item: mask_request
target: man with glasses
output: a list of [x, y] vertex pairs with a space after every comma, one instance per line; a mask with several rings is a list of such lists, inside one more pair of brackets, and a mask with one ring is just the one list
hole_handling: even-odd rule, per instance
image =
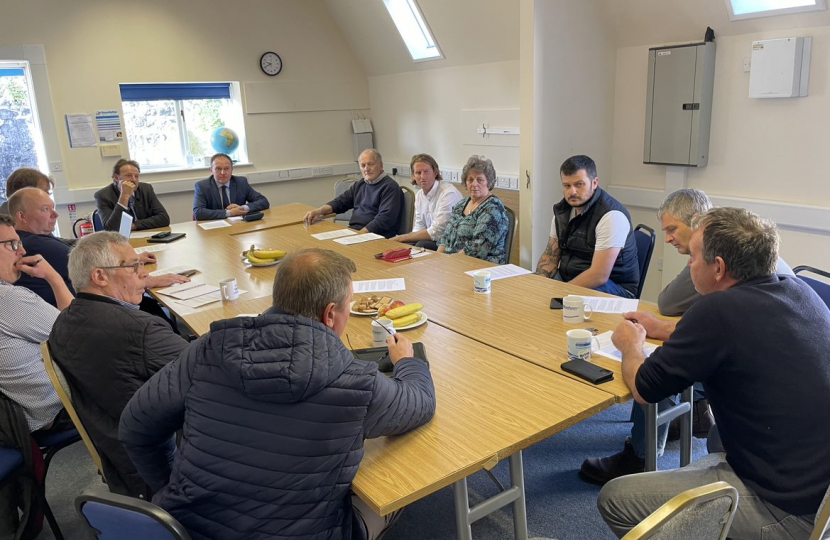
[[133, 217], [132, 230], [140, 230], [167, 227], [170, 223], [169, 215], [155, 193], [152, 185], [139, 182], [140, 168], [136, 161], [124, 159], [119, 159], [113, 167], [112, 183], [95, 193], [96, 205], [105, 230], [112, 231], [119, 231], [123, 213], [127, 213]]
[[227, 154], [219, 153], [211, 157], [210, 169], [213, 176], [195, 183], [195, 190], [193, 211], [194, 219], [199, 220], [213, 220], [246, 215], [250, 212], [256, 212], [270, 208], [269, 200], [251, 187], [246, 177], [233, 175], [233, 164], [231, 159]]
[[[46, 340], [59, 313], [69, 305], [73, 297], [61, 276], [50, 266], [49, 262], [39, 255], [28, 256], [14, 228], [14, 222], [8, 215], [0, 215], [0, 392], [22, 408], [30, 431], [45, 430], [61, 431], [72, 427], [71, 421], [66, 414], [45, 370], [39, 344]], [[6, 538], [8, 534], [13, 535], [17, 520], [13, 484], [0, 491], [0, 537]], [[44, 281], [51, 287], [57, 304], [57, 308], [48, 304], [29, 289], [12, 286], [22, 275]]]
[[[16, 229], [26, 249], [30, 254], [39, 255], [50, 262], [64, 280], [68, 288], [73, 292], [68, 269], [68, 264], [71, 247], [60, 239], [52, 236], [59, 215], [55, 210], [54, 202], [47, 194], [37, 188], [23, 188], [14, 194], [9, 202], [12, 217], [15, 219]], [[18, 281], [17, 285], [29, 288], [53, 306], [57, 304], [51, 289], [41, 281], [25, 276]], [[149, 276], [146, 281], [148, 288], [163, 287], [175, 284], [188, 282], [189, 278], [175, 274], [166, 274], [158, 277]], [[155, 264], [157, 258], [152, 254], [142, 254], [142, 263]], [[150, 309], [147, 305], [153, 306], [151, 302], [145, 301], [145, 308]], [[160, 309], [150, 312], [156, 315], [160, 315]]]
[[304, 222], [309, 225], [321, 217], [334, 213], [338, 214], [353, 209], [349, 223], [349, 227], [361, 233], [371, 232], [390, 238], [398, 234], [400, 227], [401, 213], [404, 199], [400, 186], [388, 175], [384, 173], [382, 155], [377, 150], [369, 149], [362, 152], [359, 157], [359, 163], [363, 177], [337, 198], [305, 215]]
[[537, 263], [536, 274], [542, 275], [583, 287], [627, 298], [634, 298], [638, 292], [640, 275], [637, 249], [629, 212], [624, 206], [599, 187], [596, 164], [589, 156], [577, 155], [569, 158], [560, 166], [560, 173], [564, 198], [555, 205], [548, 246]]
[[61, 368], [66, 376], [78, 414], [101, 457], [104, 475], [112, 492], [149, 499], [153, 492], [138, 474], [117, 438], [119, 421], [123, 408], [138, 388], [160, 369], [187, 348], [188, 342], [178, 335], [160, 318], [139, 310], [148, 275], [139, 257], [126, 239], [116, 232], [98, 232], [80, 240], [69, 256], [69, 275], [78, 294], [74, 302], [57, 318], [49, 338], [53, 359]]

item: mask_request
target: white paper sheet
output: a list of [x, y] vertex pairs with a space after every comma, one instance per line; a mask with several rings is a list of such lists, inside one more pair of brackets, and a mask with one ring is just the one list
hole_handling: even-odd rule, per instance
[[[222, 300], [221, 295], [221, 291], [217, 291], [206, 294], [183, 301], [179, 301], [178, 303], [194, 309], [202, 306]], [[240, 289], [239, 294], [240, 296], [248, 292], [248, 291]]]
[[353, 281], [353, 287], [354, 293], [358, 294], [374, 292], [397, 291], [406, 290], [404, 278], [393, 278], [395, 279], [377, 280]]
[[424, 248], [413, 248], [411, 251], [411, 258], [417, 258], [427, 256], [434, 252], [431, 251]]
[[583, 296], [585, 302], [589, 304], [595, 313], [609, 313], [620, 314], [631, 311], [637, 311], [639, 303], [638, 299], [628, 299], [616, 297], [601, 297]]
[[498, 266], [465, 272], [465, 274], [472, 276], [477, 272], [481, 270], [489, 271], [491, 274], [491, 281], [523, 275], [532, 273], [530, 271], [521, 267], [511, 264]]
[[227, 227], [231, 227], [231, 224], [224, 220], [218, 220], [216, 221], [211, 221], [203, 223], [199, 223], [199, 227], [205, 230], [209, 230]]
[[150, 273], [149, 275], [155, 277], [168, 274], [178, 274], [185, 271], [193, 269], [193, 267], [188, 265], [178, 265], [180, 266], [169, 267], [171, 268], [160, 269]]
[[148, 238], [152, 236], [158, 232], [149, 231], [147, 232], [133, 232], [130, 234], [130, 238], [133, 239], [137, 239]]
[[338, 238], [348, 236], [352, 236], [358, 234], [354, 230], [346, 228], [347, 229], [342, 229], [323, 233], [311, 234], [312, 237], [318, 240], [325, 240]]
[[157, 293], [174, 298], [178, 300], [186, 300], [211, 293], [219, 290], [218, 287], [209, 285], [204, 283], [195, 283], [191, 282], [189, 283], [179, 284], [156, 291]]
[[171, 248], [167, 245], [155, 245], [151, 246], [147, 246], [134, 249], [136, 253], [139, 254], [147, 252], [151, 253], [154, 252], [165, 251]]
[[243, 220], [243, 217], [241, 216], [235, 216], [227, 218], [227, 221], [232, 223], [237, 222], [239, 222]]
[[[621, 362], [622, 358], [622, 354], [613, 344], [611, 340], [612, 331], [608, 331], [597, 336], [596, 339], [599, 343], [597, 348], [597, 342], [593, 342], [592, 352], [611, 359], [617, 361]], [[646, 356], [650, 356], [653, 351], [656, 350], [657, 346], [645, 341], [643, 349]]]
[[366, 233], [358, 235], [335, 239], [334, 241], [343, 245], [350, 245], [380, 239], [384, 239], [384, 236], [373, 233]]

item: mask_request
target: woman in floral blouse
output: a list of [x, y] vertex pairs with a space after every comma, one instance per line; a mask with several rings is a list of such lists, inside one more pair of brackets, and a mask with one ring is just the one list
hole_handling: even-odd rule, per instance
[[500, 199], [491, 193], [496, 181], [496, 174], [492, 161], [481, 156], [474, 155], [469, 160], [461, 172], [470, 196], [462, 200], [453, 207], [452, 215], [441, 239], [438, 250], [449, 254], [460, 253], [499, 264], [506, 264], [506, 240], [509, 219], [504, 206]]

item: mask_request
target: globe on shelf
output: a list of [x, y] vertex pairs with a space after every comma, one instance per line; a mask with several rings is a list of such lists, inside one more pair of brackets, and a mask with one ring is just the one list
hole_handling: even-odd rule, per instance
[[239, 145], [239, 138], [235, 131], [227, 127], [222, 126], [216, 129], [212, 132], [210, 140], [212, 148], [218, 153], [222, 153], [229, 154], [235, 151]]

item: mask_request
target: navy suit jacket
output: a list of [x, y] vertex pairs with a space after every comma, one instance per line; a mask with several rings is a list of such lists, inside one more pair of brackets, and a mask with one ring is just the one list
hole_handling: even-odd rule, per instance
[[[226, 215], [225, 205], [223, 205], [220, 192], [212, 175], [211, 177], [196, 183], [193, 211], [194, 219], [201, 220], [224, 219]], [[232, 176], [228, 184], [228, 195], [230, 203], [242, 206], [247, 204], [250, 212], [254, 212], [268, 209], [270, 205], [267, 199], [249, 185], [246, 177], [239, 176]]]

